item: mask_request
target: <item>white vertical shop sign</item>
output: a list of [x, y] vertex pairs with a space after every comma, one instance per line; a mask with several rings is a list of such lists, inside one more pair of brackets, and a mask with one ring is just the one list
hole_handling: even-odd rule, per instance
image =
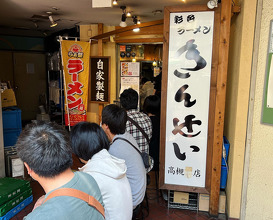
[[210, 92], [211, 67], [213, 38], [214, 11], [206, 12], [192, 12], [170, 13], [169, 47], [168, 64], [168, 70], [166, 122], [165, 171], [165, 184], [170, 184], [186, 186], [205, 187], [206, 163], [208, 127], [209, 100]]

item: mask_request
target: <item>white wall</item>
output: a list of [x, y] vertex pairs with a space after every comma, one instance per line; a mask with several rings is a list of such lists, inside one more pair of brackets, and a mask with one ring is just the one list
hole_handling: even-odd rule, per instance
[[251, 74], [252, 55], [253, 47], [256, 8], [257, 0], [241, 0], [236, 2], [236, 4], [241, 6], [241, 12], [233, 16], [231, 20], [230, 42], [229, 59], [228, 70], [225, 120], [224, 134], [228, 139], [230, 143], [230, 149], [228, 159], [229, 170], [226, 189], [227, 199], [227, 211], [230, 218], [240, 218], [240, 213], [241, 195], [244, 166], [245, 145], [247, 125], [248, 110], [249, 94]]
[[255, 31], [260, 32], [257, 51], [254, 50], [254, 56], [253, 65], [254, 69], [253, 70], [255, 82], [253, 88], [254, 92], [253, 111], [250, 115], [249, 119], [253, 125], [248, 128], [251, 139], [248, 140], [249, 150], [248, 154], [249, 160], [245, 165], [246, 172], [245, 177], [243, 201], [244, 201], [241, 219], [252, 220], [266, 220], [273, 219], [273, 210], [272, 206], [273, 194], [273, 174], [272, 170], [273, 166], [273, 125], [266, 125], [261, 123], [261, 119], [264, 87], [266, 66], [268, 43], [269, 36], [270, 20], [273, 19], [273, 4], [272, 0], [258, 0], [258, 5], [261, 5], [261, 16], [257, 18], [256, 22], [260, 22], [260, 28]]

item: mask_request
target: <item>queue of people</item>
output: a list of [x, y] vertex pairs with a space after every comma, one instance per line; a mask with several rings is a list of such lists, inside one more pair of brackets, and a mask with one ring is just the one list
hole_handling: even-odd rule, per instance
[[[122, 108], [114, 104], [107, 105], [102, 112], [101, 126], [95, 123], [85, 122], [80, 122], [73, 127], [69, 135], [67, 131], [60, 126], [52, 122], [36, 121], [26, 126], [19, 137], [16, 145], [19, 156], [23, 161], [29, 175], [40, 183], [46, 194], [37, 200], [32, 212], [23, 219], [92, 219], [127, 220], [136, 219], [146, 192], [147, 174], [151, 169], [158, 169], [159, 159], [159, 131], [158, 122], [160, 101], [153, 95], [146, 98], [144, 105], [145, 113], [137, 111], [138, 95], [134, 89], [127, 89], [122, 93], [120, 98]], [[154, 157], [154, 161], [146, 170], [140, 152], [145, 152], [149, 154], [149, 150]], [[71, 170], [73, 152], [84, 165], [75, 172]]]

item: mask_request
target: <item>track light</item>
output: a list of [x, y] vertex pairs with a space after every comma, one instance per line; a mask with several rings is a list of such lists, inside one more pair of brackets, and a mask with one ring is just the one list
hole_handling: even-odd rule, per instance
[[137, 24], [141, 24], [140, 19], [139, 21], [138, 19]]
[[117, 0], [113, 0], [113, 5], [118, 5]]
[[127, 19], [125, 8], [126, 10], [126, 6], [122, 6], [120, 7], [123, 11], [123, 13], [121, 19], [120, 26], [122, 27], [126, 27], [127, 26], [126, 21], [126, 17]]
[[133, 19], [133, 23], [136, 25], [138, 21], [137, 18], [137, 16], [133, 16], [132, 19]]
[[218, 6], [218, 1], [216, 0], [209, 0], [207, 4], [208, 8], [211, 9], [212, 9]]
[[126, 22], [126, 18], [127, 18], [125, 13], [123, 13], [121, 19], [120, 26], [122, 27], [126, 27], [127, 26]]
[[54, 27], [57, 26], [57, 23], [54, 21], [52, 16], [50, 14], [49, 19], [51, 23], [50, 27]]
[[129, 10], [126, 14], [127, 17], [131, 17], [132, 15], [130, 11]]

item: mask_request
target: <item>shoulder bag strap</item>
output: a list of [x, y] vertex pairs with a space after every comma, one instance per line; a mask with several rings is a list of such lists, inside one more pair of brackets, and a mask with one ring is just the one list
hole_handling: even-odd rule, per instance
[[135, 147], [131, 142], [126, 139], [121, 137], [118, 137], [114, 139], [112, 143], [119, 139], [125, 141], [135, 148], [137, 152], [141, 155], [141, 154], [140, 150]]
[[49, 194], [43, 203], [44, 203], [48, 200], [54, 197], [61, 196], [68, 196], [77, 198], [83, 200], [100, 212], [105, 219], [104, 208], [98, 200], [97, 200], [92, 196], [82, 191], [76, 189], [70, 188], [61, 188], [59, 189], [58, 189]]
[[149, 138], [145, 131], [144, 131], [142, 127], [140, 127], [140, 125], [134, 120], [128, 116], [127, 117], [128, 122], [129, 121], [137, 127], [146, 139], [148, 143], [150, 142]]

